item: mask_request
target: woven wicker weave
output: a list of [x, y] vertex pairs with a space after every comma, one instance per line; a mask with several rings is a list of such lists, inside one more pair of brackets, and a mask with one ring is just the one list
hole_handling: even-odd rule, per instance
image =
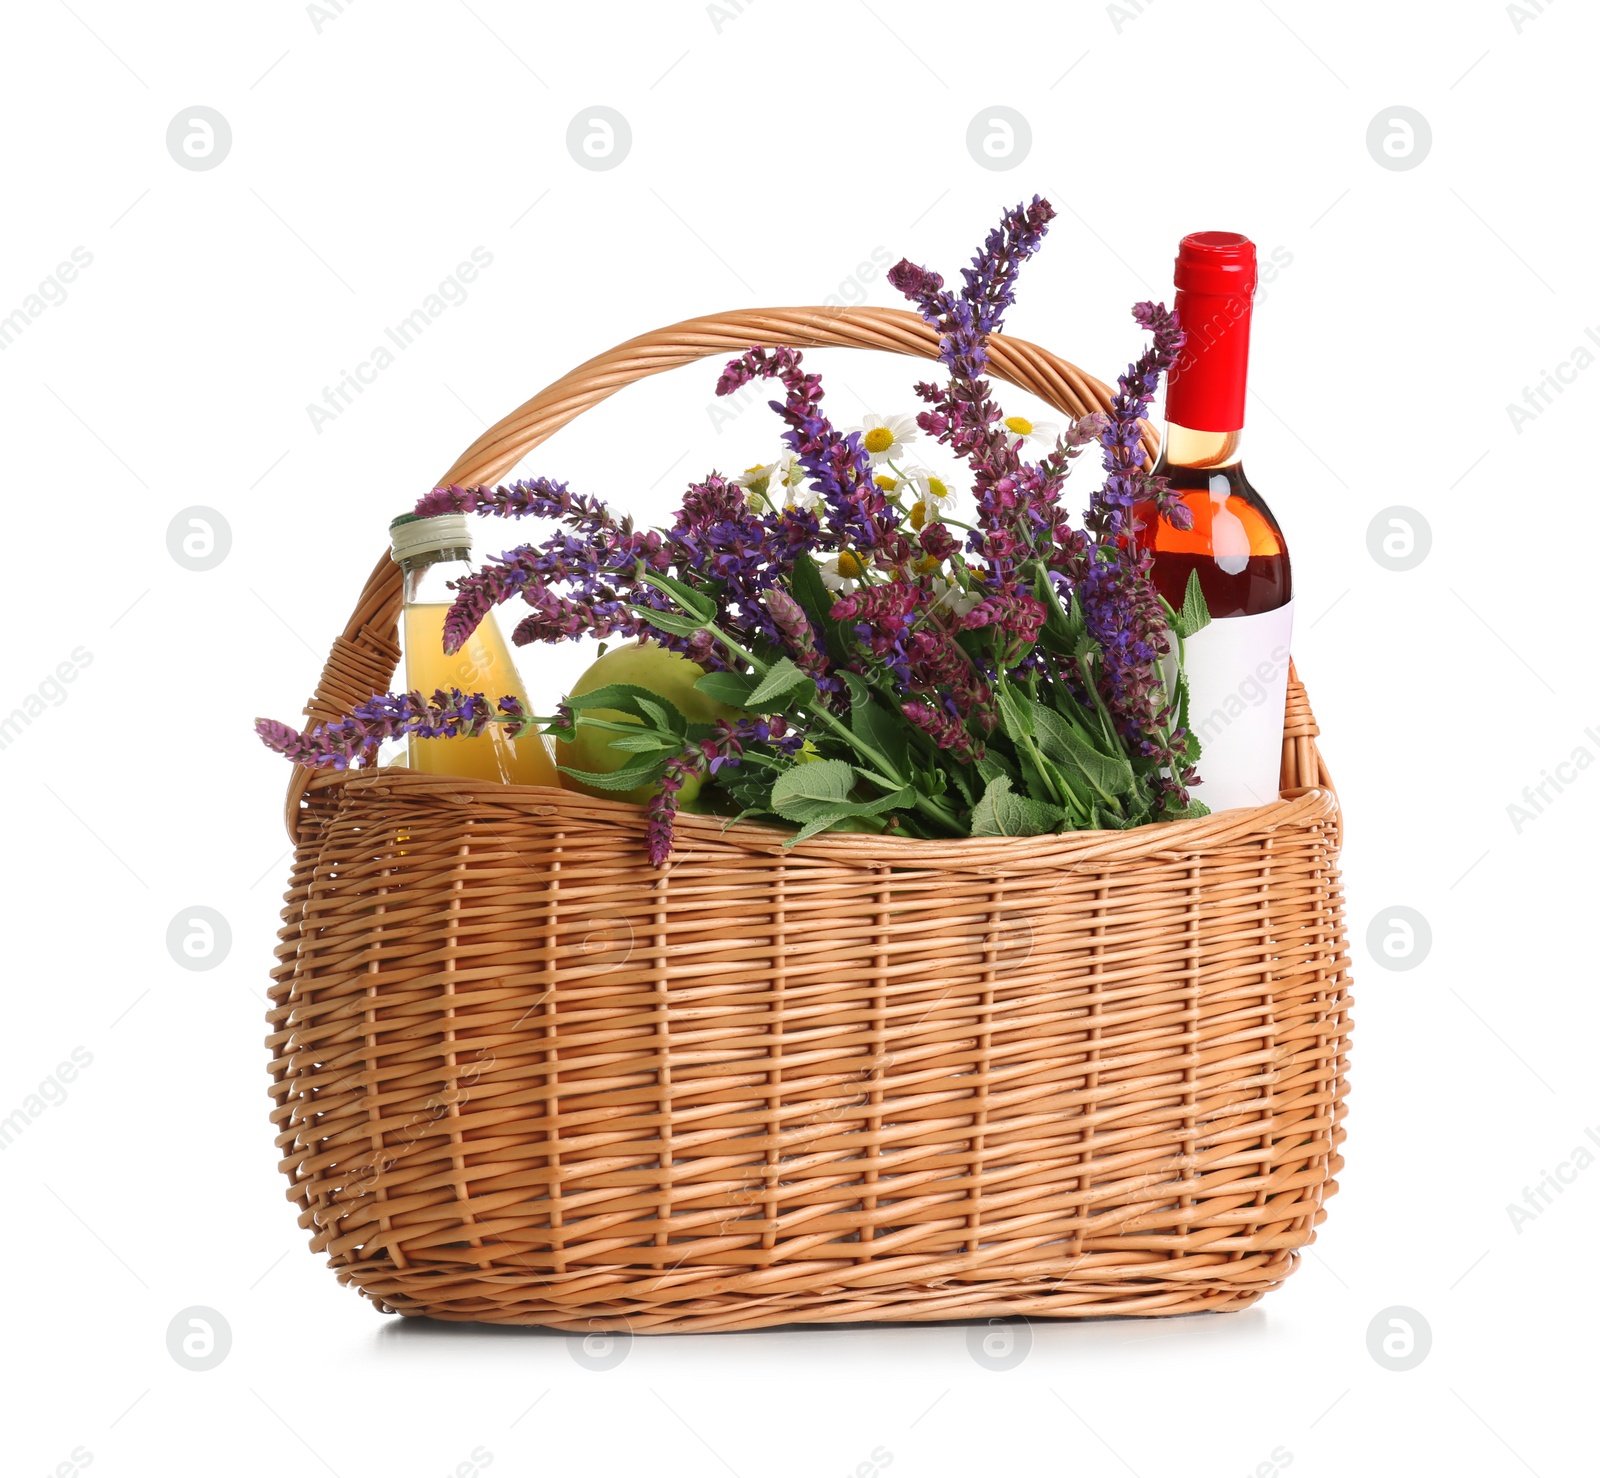
[[[1289, 1275], [1337, 1183], [1349, 1017], [1337, 810], [1302, 687], [1291, 679], [1279, 802], [1128, 832], [938, 842], [832, 835], [785, 851], [779, 831], [684, 815], [669, 868], [647, 866], [641, 809], [553, 790], [386, 771], [294, 776], [288, 805], [295, 851], [270, 1013], [277, 1139], [303, 1225], [339, 1274], [384, 1309], [448, 1319], [642, 1331], [738, 1329], [794, 1322], [1176, 1313], [1246, 1307]], [[485, 434], [442, 481], [493, 481], [583, 409], [645, 374], [760, 343], [849, 345], [933, 356], [936, 338], [913, 314], [890, 310], [792, 309], [701, 318], [635, 340], [583, 365]], [[399, 573], [385, 555], [376, 567], [306, 711], [325, 716], [387, 687], [396, 659]], [[992, 370], [1074, 416], [1107, 404], [1106, 387], [1032, 344], [996, 338]]]

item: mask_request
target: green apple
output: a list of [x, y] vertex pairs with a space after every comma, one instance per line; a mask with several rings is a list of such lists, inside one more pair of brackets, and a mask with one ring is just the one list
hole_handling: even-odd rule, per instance
[[[643, 688], [673, 704], [692, 723], [738, 718], [738, 711], [711, 699], [693, 686], [706, 670], [688, 659], [648, 640], [616, 647], [595, 661], [574, 685], [570, 696], [576, 697], [608, 685], [623, 684]], [[573, 740], [556, 743], [557, 764], [598, 773], [612, 773], [639, 759], [638, 755], [609, 747], [616, 733], [580, 724]], [[608, 791], [585, 785], [563, 772], [560, 777], [561, 786], [591, 795], [647, 804], [659, 787], [645, 784], [628, 791]], [[589, 709], [583, 713], [611, 721], [638, 724], [636, 717], [612, 709]], [[694, 802], [701, 788], [701, 778], [690, 777], [679, 792], [680, 806]]]

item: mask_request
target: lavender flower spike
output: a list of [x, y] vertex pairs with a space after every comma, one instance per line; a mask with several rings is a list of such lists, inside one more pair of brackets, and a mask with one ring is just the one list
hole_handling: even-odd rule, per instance
[[423, 518], [452, 513], [474, 513], [515, 518], [533, 516], [559, 520], [584, 533], [594, 533], [618, 526], [616, 518], [603, 500], [570, 493], [566, 483], [539, 476], [504, 487], [444, 485], [423, 496], [415, 506], [414, 513]]
[[1115, 537], [1124, 531], [1129, 509], [1136, 503], [1152, 497], [1175, 527], [1189, 527], [1190, 513], [1181, 500], [1170, 498], [1165, 479], [1156, 479], [1145, 472], [1141, 424], [1165, 374], [1171, 370], [1186, 340], [1175, 313], [1161, 304], [1144, 302], [1134, 305], [1133, 315], [1138, 325], [1153, 334], [1152, 344], [1118, 380], [1119, 389], [1099, 433], [1107, 478], [1086, 517], [1087, 526], [1098, 535]]
[[926, 321], [942, 330], [941, 359], [952, 370], [974, 379], [982, 374], [988, 356], [980, 340], [1001, 328], [1003, 316], [1013, 303], [1019, 266], [1038, 250], [1055, 211], [1048, 201], [1036, 195], [1030, 204], [1013, 206], [989, 235], [969, 266], [961, 272], [966, 285], [959, 297], [944, 289], [942, 276], [903, 259], [889, 270], [889, 282], [914, 302]]
[[524, 731], [531, 721], [519, 700], [509, 695], [499, 698], [496, 712], [485, 697], [453, 689], [436, 691], [430, 699], [419, 692], [376, 695], [342, 719], [316, 724], [302, 732], [275, 720], [257, 719], [254, 729], [267, 747], [308, 768], [344, 769], [373, 763], [381, 741], [413, 735], [424, 738], [477, 737], [493, 723], [508, 723], [516, 734]]

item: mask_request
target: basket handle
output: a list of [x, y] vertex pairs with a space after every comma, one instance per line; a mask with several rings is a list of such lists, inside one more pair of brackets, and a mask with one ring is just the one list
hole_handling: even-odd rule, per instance
[[[939, 333], [912, 311], [893, 308], [795, 307], [724, 312], [691, 319], [636, 337], [577, 366], [484, 432], [433, 485], [496, 483], [527, 454], [590, 407], [637, 380], [708, 357], [734, 357], [753, 345], [873, 349], [935, 360], [939, 347]], [[303, 711], [313, 722], [332, 718], [389, 687], [399, 658], [397, 631], [402, 592], [401, 572], [385, 551], [372, 571], [344, 631], [335, 640], [316, 689]], [[987, 341], [992, 376], [1033, 393], [1060, 412], [1073, 417], [1110, 409], [1111, 389], [1067, 361], [1030, 342], [995, 334]], [[300, 803], [312, 776], [309, 770], [296, 766], [289, 785], [285, 815], [291, 839], [297, 838]], [[1152, 458], [1158, 449], [1157, 434], [1147, 425], [1143, 437]]]

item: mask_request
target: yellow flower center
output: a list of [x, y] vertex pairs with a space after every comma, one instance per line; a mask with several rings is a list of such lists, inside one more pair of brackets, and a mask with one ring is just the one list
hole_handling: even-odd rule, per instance
[[1033, 423], [1024, 417], [1014, 416], [1005, 418], [1003, 424], [1011, 431], [1017, 435], [1026, 437], [1033, 432]]
[[915, 562], [914, 568], [919, 575], [930, 576], [936, 573], [941, 567], [941, 560], [932, 556], [926, 556]]
[[874, 479], [876, 487], [887, 494], [892, 494], [898, 486], [898, 479], [889, 474], [881, 474]]
[[895, 439], [893, 432], [885, 426], [876, 426], [867, 431], [863, 440], [863, 445], [869, 453], [880, 454], [888, 451]]
[[919, 530], [924, 526], [927, 516], [926, 505], [919, 499], [912, 507], [910, 511], [910, 522], [913, 528]]
[[943, 500], [949, 497], [948, 488], [939, 478], [930, 476], [927, 480], [930, 495], [938, 500]]
[[849, 578], [860, 578], [865, 576], [865, 566], [858, 556], [849, 550], [840, 552], [838, 559], [838, 567], [840, 575]]

